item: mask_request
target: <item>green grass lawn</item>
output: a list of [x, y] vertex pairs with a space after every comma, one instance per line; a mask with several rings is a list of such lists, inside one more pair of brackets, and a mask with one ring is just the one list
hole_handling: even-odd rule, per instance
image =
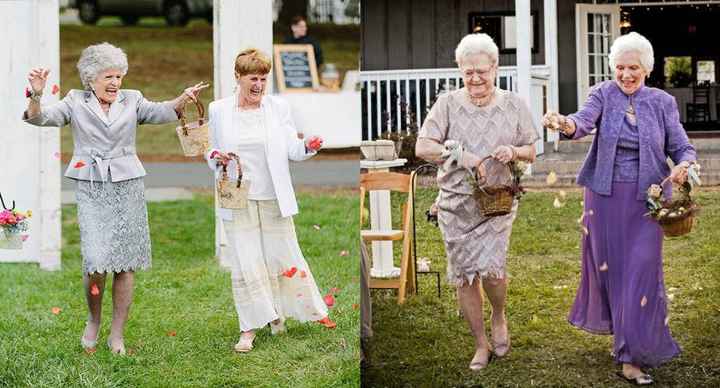
[[[89, 45], [106, 41], [122, 48], [127, 53], [129, 65], [128, 73], [123, 83], [123, 88], [140, 89], [148, 99], [159, 101], [175, 98], [186, 87], [201, 81], [213, 82], [213, 27], [203, 20], [195, 20], [186, 28], [167, 28], [161, 18], [143, 18], [138, 26], [129, 27], [121, 26], [118, 18], [102, 18], [98, 26], [62, 25], [60, 29], [61, 77], [62, 96], [70, 89], [82, 89], [76, 67], [81, 51]], [[333, 26], [315, 26], [311, 33], [321, 42], [326, 62], [335, 63], [342, 74], [348, 70], [357, 69], [360, 44], [359, 27]], [[163, 155], [180, 156], [182, 152], [174, 130], [176, 123], [161, 125], [144, 125], [137, 129], [137, 151], [144, 155]], [[61, 148], [64, 153], [72, 153], [72, 133], [67, 127], [61, 133]], [[202, 98], [206, 106], [213, 98], [213, 85], [203, 92]], [[282, 42], [283, 33], [276, 30], [274, 42]], [[193, 107], [191, 117], [195, 117]]]
[[[101, 341], [95, 354], [86, 355], [78, 344], [87, 314], [82, 288], [80, 248], [75, 206], [63, 207], [63, 232], [62, 271], [45, 272], [30, 264], [3, 264], [0, 273], [2, 288], [0, 303], [0, 387], [58, 387], [62, 386], [113, 387], [239, 386], [248, 387], [282, 386], [323, 387], [358, 386], [360, 377], [359, 370], [358, 310], [359, 296], [356, 224], [356, 211], [347, 216], [347, 209], [358, 207], [356, 195], [328, 193], [299, 195], [301, 213], [295, 219], [299, 240], [322, 294], [337, 286], [336, 303], [329, 313], [339, 326], [330, 331], [318, 324], [288, 321], [286, 335], [273, 337], [266, 328], [259, 332], [253, 352], [242, 356], [231, 350], [239, 336], [237, 317], [232, 299], [229, 273], [221, 269], [213, 257], [214, 233], [211, 197], [199, 197], [194, 200], [148, 204], [153, 248], [153, 269], [137, 273], [134, 300], [126, 333], [126, 345], [133, 355], [123, 357], [111, 355], [104, 344], [108, 334], [111, 315], [111, 297], [105, 297]], [[50, 312], [54, 306], [63, 309], [58, 316]], [[339, 256], [341, 250], [349, 250], [349, 256]]]
[[[368, 364], [361, 374], [367, 386], [504, 386], [509, 387], [554, 386], [579, 387], [583, 386], [624, 387], [628, 385], [615, 376], [616, 367], [610, 355], [612, 337], [592, 335], [571, 327], [566, 320], [579, 281], [580, 265], [580, 232], [576, 221], [581, 213], [581, 193], [570, 193], [564, 208], [553, 208], [553, 193], [529, 193], [522, 201], [512, 236], [508, 265], [510, 277], [507, 309], [513, 348], [507, 359], [494, 360], [486, 371], [476, 374], [469, 371], [468, 364], [474, 353], [473, 340], [465, 321], [458, 316], [454, 290], [445, 279], [446, 260], [440, 231], [418, 215], [417, 257], [428, 257], [432, 260], [431, 269], [442, 271], [442, 298], [436, 296], [434, 277], [420, 276], [420, 295], [410, 297], [406, 305], [398, 306], [394, 294], [382, 291], [373, 291], [373, 322], [375, 335], [369, 343]], [[683, 350], [682, 356], [651, 372], [660, 386], [720, 387], [720, 239], [720, 192], [701, 193], [699, 197], [703, 210], [693, 232], [688, 236], [666, 240], [664, 249], [666, 286], [673, 298], [670, 304], [670, 328]], [[422, 188], [418, 193], [417, 214], [422, 215], [434, 198], [435, 192]], [[486, 312], [486, 324], [489, 320], [489, 307]]]

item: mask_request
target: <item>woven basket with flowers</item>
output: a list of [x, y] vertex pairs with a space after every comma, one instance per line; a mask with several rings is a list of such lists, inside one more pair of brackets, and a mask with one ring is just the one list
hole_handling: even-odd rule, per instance
[[675, 237], [684, 235], [689, 233], [692, 229], [695, 217], [700, 210], [700, 206], [691, 198], [692, 184], [688, 181], [677, 186], [677, 195], [673, 192], [671, 199], [663, 199], [663, 188], [669, 177], [663, 180], [660, 184], [653, 184], [648, 188], [646, 205], [650, 211], [648, 215], [654, 219], [659, 223], [663, 230], [664, 235], [668, 237]]
[[[520, 184], [520, 179], [526, 169], [526, 165], [522, 162], [513, 162], [506, 163], [506, 167], [510, 170], [512, 178], [510, 184], [504, 184], [488, 185], [485, 176], [478, 176], [477, 169], [469, 175], [469, 180], [474, 192], [474, 196], [484, 217], [494, 217], [506, 215], [510, 213], [512, 209], [514, 199], [518, 199], [524, 194], [524, 190]], [[479, 163], [482, 164], [493, 156], [487, 156]]]

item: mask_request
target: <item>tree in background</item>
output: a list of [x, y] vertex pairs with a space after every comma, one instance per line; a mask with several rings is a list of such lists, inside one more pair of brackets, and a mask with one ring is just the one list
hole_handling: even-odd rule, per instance
[[688, 87], [692, 81], [692, 72], [691, 57], [687, 56], [683, 57], [669, 57], [665, 59], [665, 67], [664, 71], [668, 86], [677, 88], [682, 87]]
[[307, 13], [309, 2], [308, 0], [274, 0], [281, 2], [280, 8], [278, 16], [277, 23], [279, 26], [283, 26], [282, 29], [287, 29], [286, 33], [289, 33], [289, 28], [291, 21], [292, 17], [299, 15], [307, 18]]

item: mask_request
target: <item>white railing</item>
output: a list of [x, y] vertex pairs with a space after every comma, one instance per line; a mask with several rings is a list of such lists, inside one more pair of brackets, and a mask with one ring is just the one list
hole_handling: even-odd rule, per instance
[[[364, 71], [360, 73], [362, 89], [362, 136], [363, 140], [377, 139], [385, 132], [403, 133], [420, 128], [429, 108], [438, 94], [463, 86], [461, 75], [457, 68], [444, 68], [442, 69], [419, 69], [376, 71]], [[535, 65], [531, 69], [533, 94], [531, 110], [538, 125], [541, 116], [547, 109], [549, 98], [549, 67], [542, 65]], [[517, 70], [515, 66], [501, 66], [498, 70], [496, 85], [502, 89], [513, 91], [517, 90]], [[545, 141], [551, 140], [543, 136]]]

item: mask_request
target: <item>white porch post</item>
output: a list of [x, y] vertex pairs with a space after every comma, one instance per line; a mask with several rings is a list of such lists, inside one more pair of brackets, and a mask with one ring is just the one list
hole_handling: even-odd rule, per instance
[[[545, 64], [550, 68], [549, 87], [548, 109], [559, 113], [559, 88], [558, 65], [558, 51], [557, 28], [557, 0], [544, 0], [544, 32], [545, 54]], [[559, 136], [554, 134], [554, 148], [557, 152], [559, 145]]]
[[[241, 0], [214, 0], [214, 28], [213, 32], [214, 48], [214, 97], [217, 99], [231, 95], [235, 86], [234, 69], [234, 61], [236, 56], [241, 50], [251, 47], [257, 48], [272, 58], [272, 37], [273, 10], [271, 1]], [[224, 252], [225, 238], [220, 218], [216, 216], [216, 256], [220, 257], [220, 265], [227, 266], [226, 256]], [[272, 90], [272, 71], [268, 78], [267, 90]]]
[[41, 270], [60, 270], [61, 221], [60, 216], [60, 145], [58, 128], [41, 128], [24, 123], [20, 117], [28, 105], [23, 93], [28, 84], [27, 75], [32, 67], [45, 67], [51, 70], [42, 103], [47, 104], [58, 101], [60, 95], [51, 95], [52, 85], [59, 84], [60, 63], [59, 46], [59, 11], [58, 0], [14, 0], [0, 2], [0, 35], [7, 37], [0, 40], [0, 51], [4, 54], [0, 62], [0, 97], [3, 102], [0, 106], [0, 127], [5, 132], [0, 145], [0, 188], [7, 206], [12, 206], [12, 200], [16, 201], [16, 208], [23, 211], [32, 210], [33, 214], [30, 220], [30, 230], [25, 233], [28, 237], [21, 250], [0, 250], [0, 262], [39, 262]]
[[517, 69], [517, 92], [525, 101], [529, 106], [531, 102], [531, 43], [529, 39], [532, 26], [530, 8], [530, 0], [515, 0], [516, 28], [516, 47]]

